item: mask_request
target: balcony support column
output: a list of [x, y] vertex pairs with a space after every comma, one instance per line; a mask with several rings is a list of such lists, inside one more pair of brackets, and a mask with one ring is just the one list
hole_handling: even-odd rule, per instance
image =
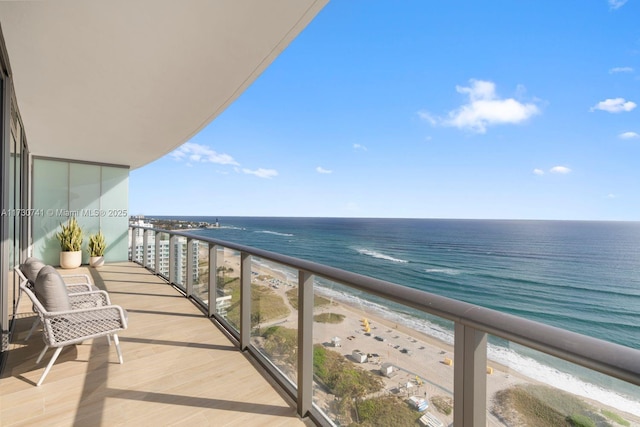
[[240, 279], [241, 283], [240, 302], [240, 350], [244, 351], [249, 347], [251, 334], [251, 263], [252, 265], [251, 255], [241, 251], [241, 266]]
[[208, 290], [208, 316], [212, 318], [217, 311], [217, 284], [218, 256], [217, 258], [218, 247], [217, 245], [209, 244], [209, 267]]
[[312, 407], [313, 387], [313, 320], [314, 298], [313, 282], [314, 276], [307, 272], [300, 270], [298, 272], [298, 365], [297, 412], [300, 417], [305, 417]]
[[463, 427], [486, 426], [486, 377], [487, 355], [487, 334], [469, 326], [455, 323], [454, 373], [454, 427]]

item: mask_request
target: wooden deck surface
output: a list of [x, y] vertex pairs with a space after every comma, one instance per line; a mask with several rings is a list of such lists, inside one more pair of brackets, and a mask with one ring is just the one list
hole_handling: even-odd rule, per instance
[[195, 306], [162, 280], [135, 264], [126, 262], [106, 265], [99, 269], [80, 268], [76, 272], [88, 272], [97, 286], [109, 292], [112, 302], [128, 311], [129, 327], [119, 335], [125, 364], [118, 364], [115, 348], [104, 338], [87, 341], [80, 345], [66, 347], [40, 388], [35, 385], [54, 350], [49, 351], [39, 366], [34, 363], [43, 346], [40, 329], [28, 341], [24, 341], [34, 318], [27, 298], [22, 301], [13, 341], [5, 369], [0, 380], [0, 426], [233, 426], [296, 426], [312, 424], [297, 417], [293, 402], [209, 320]]

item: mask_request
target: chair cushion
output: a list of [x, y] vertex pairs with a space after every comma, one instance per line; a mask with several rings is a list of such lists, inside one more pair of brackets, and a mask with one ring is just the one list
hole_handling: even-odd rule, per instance
[[26, 278], [34, 284], [40, 270], [46, 265], [42, 261], [38, 259], [33, 257], [28, 257], [25, 261], [20, 267], [20, 269]]
[[50, 266], [45, 266], [40, 271], [35, 282], [34, 289], [37, 297], [47, 311], [54, 312], [71, 310], [71, 305], [65, 284], [61, 276], [56, 269]]

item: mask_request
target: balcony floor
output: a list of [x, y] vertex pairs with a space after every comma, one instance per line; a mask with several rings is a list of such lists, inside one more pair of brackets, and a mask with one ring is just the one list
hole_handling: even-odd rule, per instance
[[43, 345], [39, 329], [29, 341], [24, 341], [34, 318], [27, 297], [22, 300], [12, 345], [0, 384], [0, 426], [73, 425], [109, 426], [130, 425], [300, 426], [312, 424], [297, 417], [293, 402], [250, 360], [195, 306], [162, 280], [136, 264], [124, 262], [106, 265], [98, 270], [81, 268], [76, 272], [88, 272], [97, 286], [109, 292], [112, 303], [120, 305], [128, 311], [129, 327], [119, 335], [125, 364], [118, 364], [115, 347], [109, 347], [105, 337], [87, 341], [80, 345], [65, 347], [41, 387], [35, 385], [54, 350], [49, 351], [39, 366], [34, 363]]

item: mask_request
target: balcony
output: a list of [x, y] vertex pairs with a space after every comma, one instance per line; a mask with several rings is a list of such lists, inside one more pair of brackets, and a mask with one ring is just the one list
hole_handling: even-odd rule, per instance
[[21, 303], [13, 342], [0, 386], [0, 425], [259, 425], [296, 426], [305, 424], [296, 414], [295, 405], [257, 364], [248, 357], [194, 305], [163, 280], [135, 264], [126, 262], [107, 265], [98, 270], [81, 269], [83, 273], [89, 272], [97, 286], [109, 292], [113, 303], [126, 307], [129, 318], [129, 328], [119, 335], [125, 364], [119, 365], [115, 350], [108, 347], [106, 339], [95, 339], [76, 346], [66, 347], [41, 387], [34, 386], [53, 350], [49, 352], [41, 364], [36, 366], [35, 361], [43, 345], [39, 331], [25, 343], [34, 315], [25, 297]]
[[[430, 414], [445, 425], [465, 426], [508, 425], [518, 392], [558, 412], [557, 417], [590, 417], [601, 425], [616, 416], [632, 425], [640, 424], [640, 414], [625, 411], [598, 394], [575, 395], [559, 389], [565, 384], [544, 385], [518, 371], [521, 360], [499, 363], [491, 356], [500, 341], [502, 349], [520, 346], [530, 355], [578, 377], [601, 378], [613, 390], [624, 389], [628, 396], [640, 397], [640, 351], [635, 350], [468, 304], [280, 254], [178, 232], [131, 227], [129, 244], [132, 262], [112, 264], [91, 272], [95, 284], [111, 293], [113, 301], [129, 310], [130, 327], [120, 335], [125, 361], [121, 366], [103, 339], [65, 350], [40, 389], [34, 386], [43, 368], [33, 366], [42, 343], [37, 337], [22, 343], [32, 321], [28, 304], [22, 306], [0, 396], [0, 424], [79, 424], [201, 423], [263, 425], [317, 424], [322, 425], [346, 425], [366, 413], [366, 408], [391, 407], [407, 416], [403, 425], [417, 425], [425, 403]], [[561, 401], [579, 413], [562, 414], [552, 406]], [[413, 328], [389, 315], [400, 312], [413, 322]], [[442, 335], [440, 340], [421, 332], [426, 325]], [[449, 342], [444, 331], [453, 331]]]

